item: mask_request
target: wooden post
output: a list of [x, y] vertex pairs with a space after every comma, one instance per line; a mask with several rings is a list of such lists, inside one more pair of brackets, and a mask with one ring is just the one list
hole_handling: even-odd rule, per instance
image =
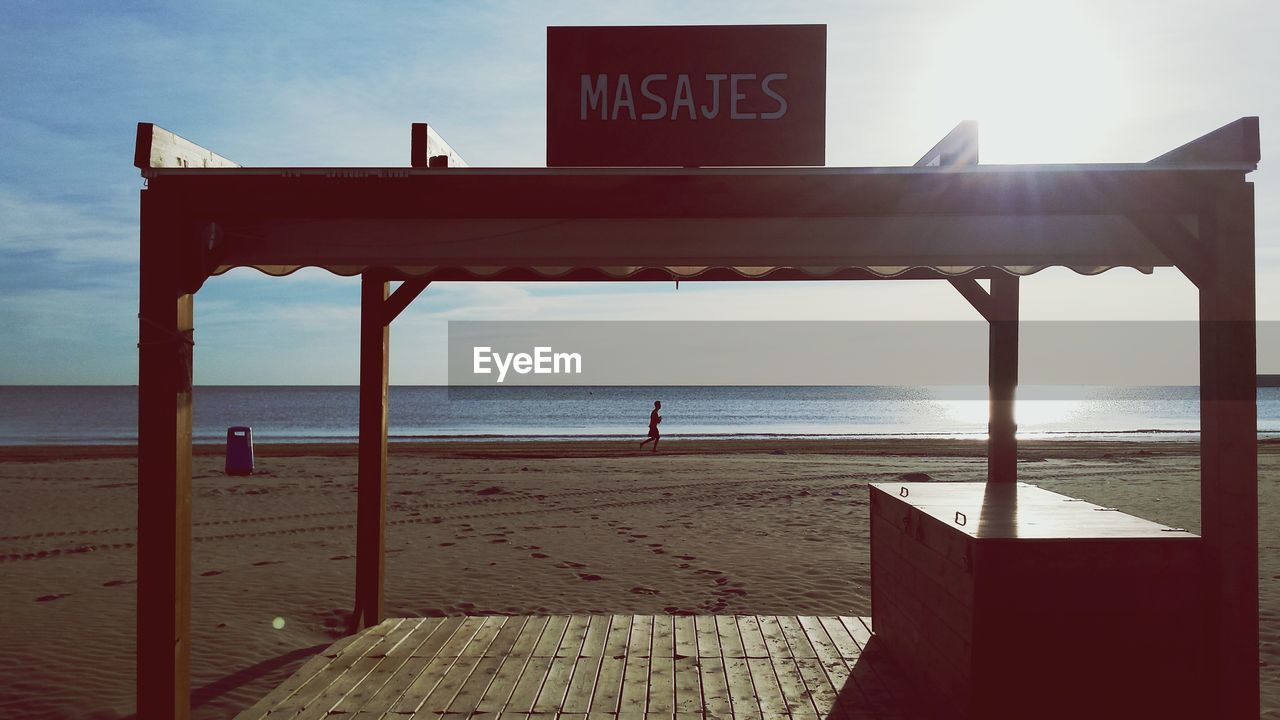
[[389, 292], [389, 281], [367, 274], [362, 277], [361, 290], [358, 497], [356, 570], [356, 598], [352, 622], [354, 631], [378, 624], [383, 620], [384, 566], [384, 536], [386, 491], [389, 330], [385, 307]]
[[989, 418], [988, 482], [1015, 482], [1017, 478], [1017, 452], [1014, 408], [1018, 374], [1018, 335], [1019, 277], [998, 273], [990, 280], [989, 325]]
[[1211, 707], [1214, 718], [1257, 718], [1259, 714], [1259, 623], [1255, 291], [1253, 185], [1247, 183], [1226, 189], [1211, 213], [1202, 217], [1203, 242], [1211, 254], [1210, 267], [1200, 291], [1201, 420], [1201, 524], [1207, 555], [1205, 586], [1208, 590], [1207, 636], [1213, 650], [1206, 664], [1216, 697]]
[[143, 718], [187, 718], [189, 713], [190, 675], [191, 533], [191, 449], [193, 296], [180, 290], [180, 246], [183, 239], [179, 218], [169, 211], [155, 190], [143, 190], [141, 202], [138, 412], [138, 461], [137, 716]]

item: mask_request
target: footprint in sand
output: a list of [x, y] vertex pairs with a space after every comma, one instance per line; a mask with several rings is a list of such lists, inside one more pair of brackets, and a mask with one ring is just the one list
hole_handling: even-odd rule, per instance
[[331, 557], [330, 560], [344, 560], [353, 558], [355, 556], [348, 554], [342, 554], [344, 555], [339, 555]]
[[129, 580], [115, 579], [103, 583], [103, 587], [115, 587], [127, 584], [131, 584], [136, 583], [136, 580]]
[[263, 560], [252, 563], [253, 566], [264, 566], [276, 564], [281, 564], [285, 561], [275, 560]]
[[219, 570], [208, 570], [210, 571], [205, 571], [199, 574], [202, 577], [210, 577], [222, 574], [225, 571]]
[[457, 543], [451, 542], [443, 542], [439, 543], [440, 548], [441, 547], [447, 547], [455, 545]]
[[584, 568], [588, 566], [585, 564], [572, 561], [561, 561], [563, 562], [556, 563], [554, 567], [563, 568]]
[[544, 559], [550, 556], [545, 554], [536, 552], [530, 554], [530, 557], [537, 559]]
[[592, 582], [602, 580], [602, 576], [594, 574], [586, 573], [578, 573], [578, 577], [585, 581]]
[[630, 589], [631, 593], [642, 595], [653, 595], [660, 594], [660, 591], [654, 588], [643, 586], [636, 586]]
[[57, 594], [46, 595], [36, 598], [35, 602], [49, 602], [54, 601], [68, 596], [72, 593], [61, 593]]
[[691, 561], [697, 559], [696, 556], [688, 555], [677, 555], [676, 558], [687, 561]]

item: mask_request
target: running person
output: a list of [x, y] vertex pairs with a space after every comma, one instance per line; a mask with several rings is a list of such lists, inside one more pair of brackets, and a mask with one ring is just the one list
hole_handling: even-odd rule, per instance
[[640, 447], [643, 448], [648, 442], [653, 442], [653, 451], [656, 452], [660, 436], [658, 426], [662, 421], [662, 417], [659, 412], [661, 408], [661, 401], [655, 401], [653, 410], [650, 415], [649, 424], [648, 439], [642, 441]]

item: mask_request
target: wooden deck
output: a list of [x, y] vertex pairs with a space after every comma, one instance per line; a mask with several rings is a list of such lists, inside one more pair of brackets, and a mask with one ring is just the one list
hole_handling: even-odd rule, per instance
[[784, 616], [561, 615], [521, 617], [487, 616], [393, 619], [334, 644], [238, 718], [342, 718], [350, 720], [438, 718], [629, 720], [716, 718], [909, 718], [921, 716], [919, 709], [906, 707], [914, 695], [875, 645], [868, 618]]

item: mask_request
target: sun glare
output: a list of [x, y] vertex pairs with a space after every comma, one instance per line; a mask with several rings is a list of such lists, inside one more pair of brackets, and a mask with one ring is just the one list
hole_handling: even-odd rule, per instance
[[1090, 16], [1087, 11], [1068, 3], [1053, 4], [1002, 1], [983, 3], [969, 9], [946, 25], [946, 38], [938, 44], [923, 81], [931, 114], [979, 121], [983, 163], [1069, 162], [1096, 161], [1108, 132], [1116, 130], [1132, 101], [1132, 89], [1126, 86], [1126, 68], [1119, 43], [1107, 35], [1105, 18]]

